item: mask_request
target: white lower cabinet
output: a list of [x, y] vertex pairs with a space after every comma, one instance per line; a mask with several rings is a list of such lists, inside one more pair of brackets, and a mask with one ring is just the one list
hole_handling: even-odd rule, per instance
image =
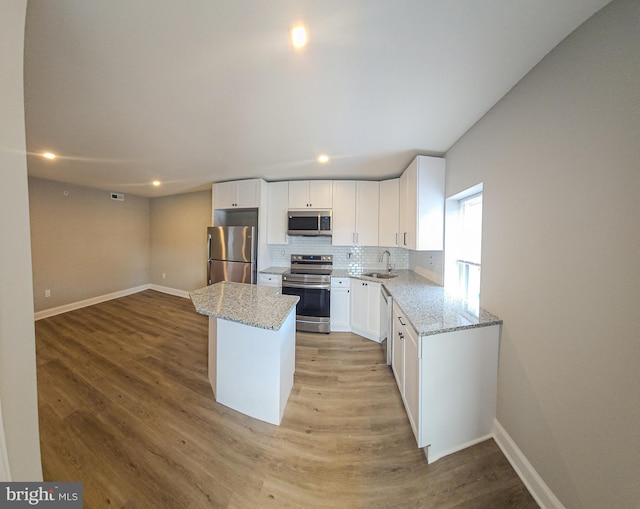
[[404, 343], [404, 399], [408, 416], [415, 436], [419, 436], [418, 427], [420, 412], [420, 403], [419, 399], [420, 393], [420, 361], [418, 353], [418, 337], [415, 330], [411, 325], [405, 326]]
[[330, 330], [333, 332], [346, 332], [351, 331], [350, 320], [350, 278], [332, 277], [331, 282], [330, 317]]
[[277, 287], [277, 288], [281, 289], [282, 283], [282, 276], [278, 274], [262, 273], [258, 273], [258, 279], [257, 284], [263, 286]]
[[497, 371], [500, 326], [496, 325], [459, 330], [424, 336], [419, 336], [405, 317], [401, 308], [394, 303], [392, 368], [419, 448], [424, 448], [428, 463], [492, 437], [496, 405]]
[[355, 333], [372, 340], [380, 342], [380, 283], [353, 279], [351, 283], [351, 330]]
[[393, 339], [392, 348], [392, 370], [401, 394], [404, 395], [404, 364], [405, 334], [403, 324], [407, 322], [399, 307], [394, 303], [393, 307], [392, 334]]

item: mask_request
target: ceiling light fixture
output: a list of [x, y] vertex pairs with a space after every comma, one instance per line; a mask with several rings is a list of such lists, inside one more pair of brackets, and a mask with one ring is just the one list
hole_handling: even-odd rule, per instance
[[297, 25], [291, 29], [290, 36], [291, 34], [291, 42], [294, 48], [297, 49], [303, 48], [308, 42], [308, 37], [306, 29], [303, 25]]
[[47, 159], [52, 160], [56, 158], [56, 156], [54, 153], [48, 152], [46, 152], [42, 154], [42, 158], [43, 157]]
[[321, 154], [317, 159], [319, 163], [324, 164], [328, 162], [329, 160], [329, 156], [325, 154]]
[[153, 186], [158, 187], [161, 185], [161, 182], [157, 180], [154, 180], [152, 183]]

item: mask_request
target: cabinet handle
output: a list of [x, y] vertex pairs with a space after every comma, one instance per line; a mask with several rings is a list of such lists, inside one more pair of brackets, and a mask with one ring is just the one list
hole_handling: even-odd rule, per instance
[[404, 232], [403, 235], [403, 242], [406, 247], [407, 244], [407, 232]]
[[401, 324], [401, 325], [405, 326], [406, 325], [402, 320], [400, 316], [398, 316], [398, 319]]
[[398, 245], [398, 234], [396, 231], [395, 238], [395, 245]]

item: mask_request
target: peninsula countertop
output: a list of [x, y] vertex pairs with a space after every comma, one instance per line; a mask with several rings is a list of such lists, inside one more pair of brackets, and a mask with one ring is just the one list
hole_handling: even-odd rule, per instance
[[481, 308], [473, 308], [465, 301], [451, 295], [442, 287], [410, 270], [401, 270], [393, 271], [397, 276], [390, 279], [379, 279], [351, 273], [345, 270], [333, 270], [332, 277], [347, 277], [382, 283], [389, 292], [396, 303], [400, 306], [415, 329], [419, 336], [424, 336], [465, 329], [501, 324], [502, 320]]
[[190, 292], [191, 299], [198, 313], [212, 317], [220, 318], [254, 327], [271, 330], [279, 330], [287, 317], [299, 300], [298, 296], [277, 294], [278, 288], [230, 282], [220, 282], [215, 284]]

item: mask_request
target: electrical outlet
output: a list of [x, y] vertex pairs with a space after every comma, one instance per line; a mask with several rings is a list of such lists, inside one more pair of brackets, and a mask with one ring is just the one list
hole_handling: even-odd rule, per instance
[[51, 296], [51, 291], [50, 289], [46, 289], [44, 293], [45, 298], [47, 298]]

